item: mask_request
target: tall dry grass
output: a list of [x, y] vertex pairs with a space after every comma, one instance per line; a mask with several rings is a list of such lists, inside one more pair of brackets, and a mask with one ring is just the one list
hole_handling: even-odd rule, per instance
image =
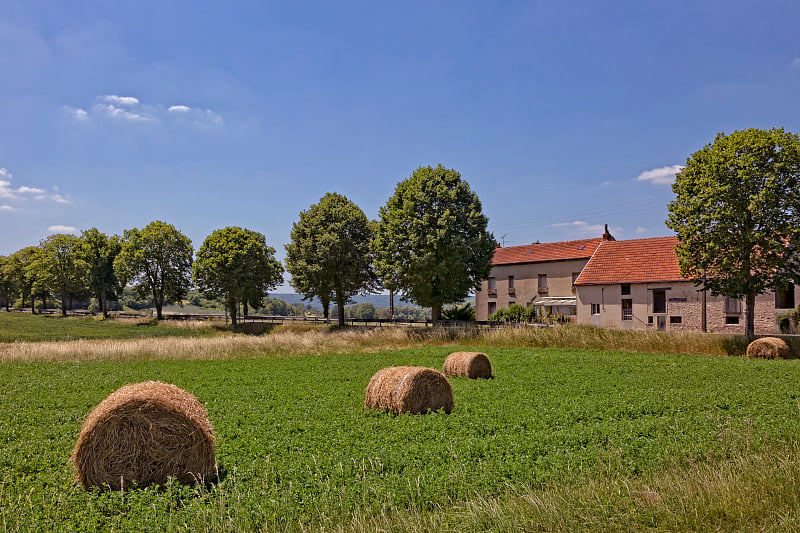
[[[549, 328], [512, 327], [481, 330], [472, 327], [427, 329], [419, 328], [387, 328], [330, 330], [326, 328], [277, 328], [270, 334], [258, 336], [234, 335], [193, 338], [157, 338], [118, 340], [82, 340], [51, 342], [17, 342], [0, 344], [0, 362], [59, 362], [185, 359], [189, 360], [312, 354], [370, 352], [429, 346], [518, 347], [550, 347], [595, 350], [610, 350], [717, 355], [744, 355], [747, 343], [744, 337], [691, 333], [637, 332], [609, 330], [575, 325], [566, 325]], [[184, 327], [211, 327], [206, 323], [185, 323]]]

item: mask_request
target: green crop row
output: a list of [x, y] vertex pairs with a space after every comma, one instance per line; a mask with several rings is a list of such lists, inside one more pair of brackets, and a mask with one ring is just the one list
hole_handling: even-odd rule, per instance
[[[0, 522], [5, 530], [242, 530], [311, 527], [345, 523], [354, 515], [436, 510], [453, 502], [520, 494], [533, 488], [574, 483], [601, 475], [636, 476], [771, 446], [796, 443], [800, 428], [800, 361], [752, 361], [747, 359], [549, 349], [497, 348], [489, 351], [496, 379], [487, 380], [452, 379], [456, 407], [452, 414], [394, 415], [363, 409], [364, 390], [371, 375], [384, 366], [413, 364], [440, 368], [448, 352], [461, 347], [433, 347], [384, 353], [198, 361], [91, 363], [4, 364], [0, 366]], [[218, 436], [217, 451], [221, 480], [206, 487], [153, 487], [121, 493], [83, 490], [72, 478], [69, 455], [84, 418], [97, 403], [122, 384], [152, 379], [173, 383], [195, 394], [206, 406]]]

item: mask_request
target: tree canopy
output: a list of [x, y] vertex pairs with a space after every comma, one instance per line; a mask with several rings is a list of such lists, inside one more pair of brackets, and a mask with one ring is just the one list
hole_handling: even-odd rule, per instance
[[89, 289], [97, 300], [99, 304], [104, 317], [108, 317], [108, 299], [115, 300], [121, 296], [122, 288], [114, 270], [114, 261], [121, 250], [121, 243], [119, 237], [115, 235], [110, 237], [94, 228], [82, 232], [81, 238], [82, 244], [82, 256], [88, 267], [87, 285]]
[[114, 261], [114, 269], [117, 276], [125, 284], [132, 281], [139, 297], [144, 298], [151, 296], [157, 312], [157, 318], [161, 320], [163, 305], [182, 301], [190, 287], [193, 250], [191, 240], [171, 225], [160, 221], [154, 221], [141, 230], [135, 228], [125, 231], [120, 252]]
[[282, 281], [283, 267], [274, 257], [275, 252], [274, 248], [267, 246], [265, 236], [257, 232], [237, 227], [229, 227], [215, 231], [205, 239], [198, 252], [193, 268], [193, 278], [199, 290], [208, 298], [218, 298], [223, 299], [230, 314], [232, 325], [236, 327], [237, 321], [238, 307], [240, 303], [247, 303], [254, 307], [260, 307], [263, 298]]
[[482, 206], [477, 196], [455, 170], [444, 168], [441, 164], [436, 167], [419, 167], [409, 178], [398, 183], [394, 194], [380, 210], [380, 221], [372, 247], [380, 277], [402, 291], [406, 298], [422, 306], [431, 307], [432, 321], [438, 321], [443, 304], [461, 301], [489, 275], [495, 244], [494, 236], [487, 231], [488, 219], [482, 212]]
[[344, 306], [353, 295], [368, 291], [376, 286], [376, 278], [373, 270], [370, 252], [370, 243], [372, 232], [369, 220], [358, 206], [343, 195], [334, 192], [325, 194], [317, 204], [311, 205], [308, 210], [301, 212], [299, 221], [293, 224], [290, 243], [286, 245], [286, 267], [292, 276], [291, 285], [306, 299], [317, 297], [322, 301], [326, 319], [328, 302], [334, 299], [337, 304], [339, 323], [344, 324]]
[[87, 287], [88, 265], [82, 255], [82, 244], [79, 237], [69, 234], [57, 234], [49, 236], [41, 241], [39, 247], [41, 251], [29, 267], [29, 274], [36, 280], [34, 284], [42, 294], [53, 293], [60, 295], [61, 300], [61, 312], [65, 317], [67, 310], [67, 305], [72, 297], [82, 296]]
[[680, 242], [676, 250], [683, 275], [696, 281], [698, 285], [716, 295], [722, 294], [746, 300], [745, 333], [753, 336], [755, 297], [769, 290], [781, 290], [800, 279], [800, 158], [800, 140], [797, 135], [780, 129], [747, 129], [729, 134], [719, 133], [714, 141], [690, 156], [684, 169], [678, 173], [673, 188], [676, 197], [668, 206], [667, 226], [675, 231]]

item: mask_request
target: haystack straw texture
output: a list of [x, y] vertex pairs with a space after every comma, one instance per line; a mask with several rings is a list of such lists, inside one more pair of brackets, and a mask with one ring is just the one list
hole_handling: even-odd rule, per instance
[[214, 435], [206, 410], [194, 396], [174, 385], [153, 381], [124, 385], [104, 399], [89, 415], [81, 431], [72, 453], [72, 459], [79, 481], [87, 488], [107, 485], [114, 490], [124, 490], [136, 485], [162, 484], [170, 477], [175, 477], [179, 482], [187, 484], [212, 478], [215, 472]]
[[788, 358], [790, 354], [789, 348], [786, 342], [780, 338], [772, 337], [765, 337], [754, 340], [748, 345], [746, 353], [748, 358], [762, 358], [769, 359]]
[[395, 413], [422, 413], [442, 409], [449, 414], [453, 408], [453, 400], [452, 389], [447, 379], [439, 372], [430, 368], [407, 366], [383, 368], [373, 375], [366, 389], [365, 400], [365, 407], [371, 409], [381, 409], [391, 411]]
[[491, 364], [486, 354], [479, 352], [452, 352], [446, 359], [443, 366], [443, 375], [450, 377], [464, 377], [472, 379], [483, 378], [487, 379], [492, 377], [492, 371]]

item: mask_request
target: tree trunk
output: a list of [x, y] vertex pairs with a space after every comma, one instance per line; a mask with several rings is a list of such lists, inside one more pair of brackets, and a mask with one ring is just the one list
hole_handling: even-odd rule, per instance
[[323, 310], [323, 316], [326, 321], [329, 319], [329, 302], [328, 300], [324, 300], [323, 302], [322, 300]]
[[344, 297], [338, 290], [336, 293], [336, 298], [338, 314], [338, 325], [343, 328], [345, 324], [344, 305]]
[[432, 305], [431, 310], [431, 317], [432, 323], [435, 327], [437, 325], [441, 315], [441, 306], [440, 302]]
[[162, 320], [163, 314], [162, 316], [162, 312], [163, 304], [154, 302], [154, 304], [156, 308], [156, 316], [157, 320]]
[[755, 334], [754, 330], [755, 306], [756, 294], [747, 294], [746, 297], [745, 326], [745, 334], [748, 338], [752, 338]]
[[247, 318], [248, 314], [248, 302], [246, 301], [244, 301], [242, 305], [243, 305], [243, 308], [242, 317], [244, 321]]
[[237, 325], [238, 302], [233, 298], [228, 298], [228, 304], [229, 312], [231, 320], [231, 326], [235, 329]]
[[67, 303], [68, 297], [65, 290], [62, 292], [61, 307], [61, 312], [62, 316], [66, 316], [67, 314]]
[[100, 296], [101, 308], [101, 309], [104, 319], [108, 319], [108, 312], [107, 299], [106, 290], [102, 288]]
[[390, 289], [389, 292], [389, 297], [390, 315], [390, 319], [394, 321], [394, 314], [395, 316], [394, 307], [394, 291]]

